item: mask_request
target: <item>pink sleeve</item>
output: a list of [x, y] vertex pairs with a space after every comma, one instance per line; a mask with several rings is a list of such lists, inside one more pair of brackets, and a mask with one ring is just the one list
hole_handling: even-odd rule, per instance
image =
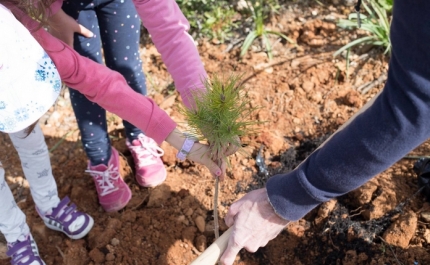
[[[152, 138], [159, 144], [166, 139], [176, 126], [174, 121], [150, 99], [140, 94], [135, 92], [127, 85], [126, 81], [122, 75], [110, 69], [87, 58], [81, 56], [75, 51], [51, 35], [42, 28], [37, 29], [38, 23], [28, 17], [20, 12], [21, 22], [27, 27], [35, 38], [45, 50], [54, 62], [61, 77], [63, 82], [77, 90], [83, 94], [90, 100], [97, 103], [102, 107], [128, 121], [138, 127], [148, 136]], [[15, 14], [20, 11], [14, 11]]]
[[190, 108], [195, 105], [191, 97], [191, 91], [195, 89], [203, 90], [204, 86], [202, 82], [207, 76], [207, 74], [200, 59], [198, 51], [191, 36], [188, 34], [189, 24], [187, 20], [179, 8], [175, 0], [133, 0], [144, 26], [148, 30], [157, 49], [160, 53], [163, 61], [166, 65], [169, 72], [172, 76], [176, 87], [180, 94], [185, 105]]

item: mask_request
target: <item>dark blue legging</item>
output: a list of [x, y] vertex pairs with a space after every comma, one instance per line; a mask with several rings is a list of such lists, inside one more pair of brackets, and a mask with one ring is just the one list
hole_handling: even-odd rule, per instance
[[[131, 0], [68, 0], [63, 3], [63, 10], [80, 24], [92, 31], [96, 35], [92, 38], [87, 38], [75, 33], [74, 48], [78, 53], [99, 63], [103, 63], [103, 55], [106, 66], [122, 74], [130, 85], [136, 92], [146, 95], [145, 77], [142, 68], [142, 64], [139, 54], [140, 26], [140, 19]], [[111, 154], [110, 142], [107, 130], [106, 111], [98, 105], [90, 101], [75, 89], [69, 89], [73, 108], [81, 134], [84, 149], [92, 165], [107, 164]], [[127, 138], [130, 142], [142, 132], [125, 120], [124, 125]]]

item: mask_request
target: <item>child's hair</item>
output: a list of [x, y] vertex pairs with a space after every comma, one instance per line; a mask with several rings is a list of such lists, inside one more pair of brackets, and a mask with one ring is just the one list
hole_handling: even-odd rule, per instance
[[0, 0], [0, 4], [5, 3], [11, 4], [19, 8], [25, 12], [28, 15], [42, 24], [46, 24], [47, 18], [51, 15], [49, 11], [49, 6], [57, 0]]

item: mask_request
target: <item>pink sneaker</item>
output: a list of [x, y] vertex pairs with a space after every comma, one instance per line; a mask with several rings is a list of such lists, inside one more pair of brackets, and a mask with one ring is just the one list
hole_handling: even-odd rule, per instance
[[115, 148], [111, 147], [111, 157], [109, 161], [108, 166], [102, 164], [95, 166], [91, 166], [89, 162], [87, 173], [90, 173], [94, 180], [96, 187], [98, 195], [99, 202], [106, 212], [111, 212], [118, 211], [124, 208], [127, 204], [131, 198], [132, 194], [130, 189], [124, 181], [120, 175], [119, 169], [120, 165], [119, 159], [118, 152]]
[[131, 152], [134, 159], [136, 170], [136, 179], [139, 184], [144, 187], [154, 187], [164, 182], [166, 178], [167, 174], [166, 170], [164, 166], [163, 162], [160, 157], [164, 154], [164, 151], [158, 146], [154, 140], [142, 134], [139, 134], [138, 139], [133, 140], [133, 142], [126, 141], [127, 146]]

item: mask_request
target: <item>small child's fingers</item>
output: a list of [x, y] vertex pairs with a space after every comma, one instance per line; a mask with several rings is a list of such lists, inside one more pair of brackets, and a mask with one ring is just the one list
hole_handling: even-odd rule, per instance
[[227, 148], [225, 152], [224, 151], [225, 156], [229, 156], [237, 152], [239, 148], [240, 147], [233, 144], [230, 144]]
[[[220, 179], [223, 179], [225, 173], [225, 169], [226, 167], [221, 164], [221, 166], [218, 166], [218, 164], [210, 159], [210, 157], [208, 153], [204, 153], [204, 152], [206, 148], [207, 151], [208, 147], [204, 145], [196, 144], [196, 149], [199, 151], [191, 152], [188, 156], [188, 158], [193, 161], [202, 164], [206, 166], [214, 177], [220, 177]], [[203, 146], [203, 149], [199, 149], [197, 148], [202, 148]]]
[[227, 169], [227, 163], [223, 160], [221, 164], [222, 165], [218, 165], [221, 170], [221, 175], [217, 176], [217, 175], [214, 176], [219, 178], [219, 180], [223, 181], [225, 176], [225, 173]]
[[79, 29], [77, 33], [78, 33], [84, 36], [85, 37], [90, 38], [94, 36], [93, 32], [88, 29], [80, 24], [79, 25]]
[[206, 165], [214, 177], [219, 177], [221, 181], [222, 180], [224, 179], [225, 171], [225, 165], [223, 169], [223, 166], [219, 167], [215, 162], [209, 159], [207, 159], [205, 165], [206, 163]]

